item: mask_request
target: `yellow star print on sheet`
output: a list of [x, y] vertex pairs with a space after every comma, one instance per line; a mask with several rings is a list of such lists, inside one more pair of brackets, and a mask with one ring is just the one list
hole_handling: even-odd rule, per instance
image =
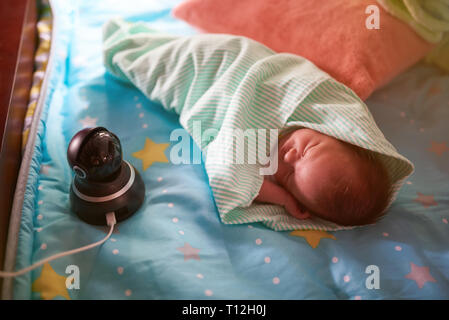
[[61, 296], [70, 301], [70, 297], [66, 285], [66, 280], [67, 278], [56, 273], [49, 263], [45, 263], [42, 268], [40, 276], [36, 278], [32, 285], [32, 292], [39, 292], [42, 299], [47, 300], [51, 300], [57, 296]]
[[290, 235], [295, 236], [304, 237], [310, 246], [315, 249], [319, 244], [321, 239], [326, 238], [336, 240], [335, 236], [325, 231], [311, 230], [295, 230], [290, 233]]
[[161, 143], [159, 144], [154, 142], [147, 137], [145, 141], [145, 145], [144, 148], [132, 154], [134, 157], [142, 160], [143, 172], [155, 162], [159, 162], [168, 163], [169, 161], [164, 153], [170, 143]]

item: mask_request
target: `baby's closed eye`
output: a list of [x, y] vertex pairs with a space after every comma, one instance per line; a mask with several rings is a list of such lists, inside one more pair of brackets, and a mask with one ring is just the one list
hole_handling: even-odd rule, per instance
[[305, 147], [302, 155], [303, 157], [307, 154], [308, 154], [310, 150], [311, 150], [319, 145], [319, 143], [311, 143], [307, 145], [306, 148]]

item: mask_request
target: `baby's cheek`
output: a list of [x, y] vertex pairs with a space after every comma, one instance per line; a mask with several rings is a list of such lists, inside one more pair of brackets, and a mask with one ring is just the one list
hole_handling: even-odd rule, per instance
[[290, 191], [300, 203], [309, 210], [314, 211], [318, 211], [319, 205], [322, 198], [323, 193], [328, 192], [328, 187], [326, 183], [323, 185], [319, 180], [324, 178], [318, 174], [314, 174], [312, 168], [302, 168], [301, 172], [295, 172], [295, 176], [290, 186], [289, 187]]
[[278, 183], [282, 183], [284, 180], [284, 179], [288, 172], [288, 168], [287, 167], [284, 163], [280, 162], [278, 164], [277, 170], [274, 174], [274, 176], [276, 179]]

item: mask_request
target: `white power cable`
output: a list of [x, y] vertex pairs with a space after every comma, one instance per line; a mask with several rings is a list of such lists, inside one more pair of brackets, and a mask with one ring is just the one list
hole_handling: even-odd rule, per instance
[[0, 271], [0, 277], [6, 278], [7, 277], [14, 277], [22, 275], [50, 261], [66, 256], [74, 254], [88, 250], [98, 246], [102, 244], [108, 240], [112, 234], [116, 221], [114, 212], [110, 212], [106, 214], [107, 225], [110, 226], [109, 232], [106, 237], [99, 241], [79, 248], [57, 254], [41, 260], [30, 266], [15, 272], [8, 272]]

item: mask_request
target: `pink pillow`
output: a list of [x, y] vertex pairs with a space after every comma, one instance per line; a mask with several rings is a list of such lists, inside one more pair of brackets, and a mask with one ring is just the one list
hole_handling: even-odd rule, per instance
[[262, 43], [278, 52], [287, 52], [297, 54], [307, 58], [336, 79], [354, 90], [362, 99], [366, 99], [372, 92], [421, 59], [432, 49], [432, 45], [419, 37], [409, 26], [387, 13], [381, 6], [377, 5], [380, 12], [380, 29], [367, 29], [364, 24], [369, 15], [365, 11], [368, 5], [376, 4], [376, 0], [187, 0], [176, 7], [173, 12], [174, 16], [183, 20], [204, 32], [215, 33], [225, 33], [246, 36]]

